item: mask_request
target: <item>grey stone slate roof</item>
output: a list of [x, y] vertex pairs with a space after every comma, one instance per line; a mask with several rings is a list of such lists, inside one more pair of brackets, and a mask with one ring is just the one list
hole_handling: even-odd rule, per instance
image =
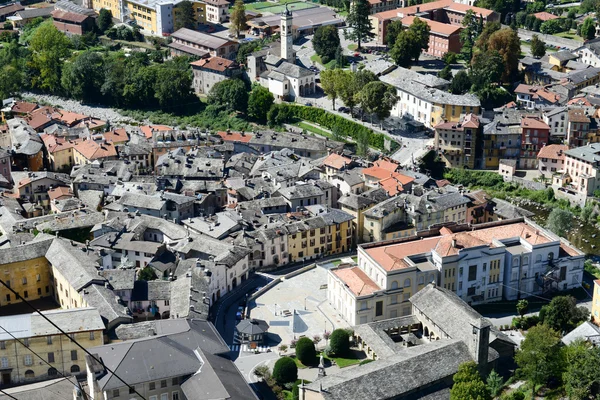
[[[16, 387], [3, 389], [4, 393], [0, 394], [0, 400], [10, 400], [15, 398], [18, 400], [63, 400], [73, 397], [74, 384], [67, 378], [59, 378]], [[13, 397], [7, 397], [8, 394]]]
[[324, 192], [319, 187], [307, 184], [300, 185], [296, 185], [291, 187], [282, 188], [278, 190], [279, 194], [283, 197], [289, 200], [297, 199], [301, 199], [309, 197], [320, 196], [324, 196]]
[[600, 328], [591, 322], [590, 321], [586, 321], [580, 325], [563, 337], [561, 340], [566, 346], [577, 340], [581, 340], [588, 341], [593, 344], [596, 345], [600, 344]]
[[[192, 399], [203, 399], [224, 398], [245, 400], [257, 398], [227, 355], [229, 348], [210, 322], [198, 320], [188, 320], [189, 329], [183, 332], [162, 335], [116, 343], [91, 349], [91, 354], [97, 354], [109, 368], [120, 376], [126, 376], [128, 383], [132, 385], [174, 377], [190, 377], [181, 386], [186, 397]], [[98, 380], [100, 388], [105, 391], [123, 387], [122, 383], [106, 370], [104, 375]], [[178, 324], [174, 332], [181, 331], [180, 322], [169, 320], [162, 323]]]
[[275, 69], [269, 74], [269, 77], [272, 77], [273, 72], [279, 73], [286, 77], [289, 77], [298, 79], [303, 77], [314, 76], [315, 74], [314, 72], [308, 69], [295, 64], [289, 63], [291, 62], [284, 61]]
[[338, 204], [349, 207], [355, 210], [361, 210], [368, 207], [381, 202], [387, 199], [388, 195], [385, 189], [380, 188], [376, 188], [362, 193], [358, 195], [353, 193], [348, 194], [347, 196], [343, 196], [338, 200]]
[[2, 249], [0, 249], [0, 263], [5, 264], [14, 263], [44, 257], [46, 254], [53, 241], [53, 238], [33, 243], [28, 243], [24, 245]]
[[35, 155], [43, 149], [43, 143], [39, 135], [21, 118], [14, 118], [7, 121], [7, 122], [11, 136], [12, 147], [16, 154]]
[[146, 301], [169, 300], [171, 293], [170, 282], [161, 280], [147, 281], [140, 281], [135, 281], [131, 299], [133, 301]]
[[381, 400], [393, 398], [399, 398], [403, 395], [440, 382], [456, 373], [460, 364], [472, 360], [466, 345], [460, 340], [441, 340], [426, 344], [407, 348], [403, 351], [389, 357], [355, 368], [344, 370], [337, 374], [320, 378], [307, 386], [316, 392], [322, 387], [322, 397], [327, 400]]
[[405, 349], [401, 344], [395, 342], [386, 334], [384, 330], [404, 326], [410, 326], [414, 324], [418, 324], [420, 322], [414, 314], [402, 317], [394, 318], [381, 321], [358, 325], [354, 328], [355, 334], [365, 341], [373, 351], [380, 358], [385, 358]]
[[91, 284], [97, 282], [104, 285], [104, 279], [98, 275], [99, 263], [99, 256], [90, 250], [86, 250], [85, 245], [64, 239], [56, 238], [53, 241], [46, 254], [47, 259], [61, 274], [71, 284], [74, 289], [78, 291]]
[[132, 269], [106, 269], [101, 272], [101, 274], [109, 283], [111, 287], [115, 290], [133, 290], [136, 277], [136, 272]]
[[154, 196], [146, 195], [139, 193], [130, 193], [128, 192], [123, 195], [119, 201], [119, 203], [128, 208], [140, 208], [154, 210], [161, 210], [165, 207], [166, 201], [159, 196]]
[[495, 205], [494, 209], [494, 213], [504, 219], [511, 219], [525, 217], [530, 217], [534, 215], [533, 213], [529, 211], [517, 206], [510, 203], [508, 201], [497, 198], [493, 198], [492, 201]]
[[452, 339], [459, 339], [467, 342], [471, 340], [473, 327], [480, 328], [491, 326], [491, 323], [474, 310], [454, 293], [446, 289], [430, 284], [410, 297], [410, 301], [414, 308], [422, 312], [439, 327], [445, 333]]
[[170, 319], [166, 320], [154, 320], [121, 325], [114, 329], [118, 339], [122, 341], [129, 340], [146, 338], [152, 336], [160, 336], [185, 332], [189, 329], [189, 325], [186, 319]]
[[82, 290], [82, 296], [90, 307], [94, 307], [98, 310], [106, 325], [109, 327], [119, 320], [125, 323], [133, 319], [128, 313], [128, 309], [118, 301], [113, 291], [103, 285], [97, 284], [93, 284]]

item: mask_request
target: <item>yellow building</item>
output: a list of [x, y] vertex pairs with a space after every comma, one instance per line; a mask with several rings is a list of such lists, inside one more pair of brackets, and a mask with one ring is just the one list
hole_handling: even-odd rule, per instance
[[343, 253], [349, 251], [352, 247], [352, 241], [353, 235], [352, 226], [353, 216], [340, 210], [332, 209], [325, 213], [317, 216], [293, 223], [287, 226], [287, 233], [289, 262], [293, 262], [312, 259], [326, 255]]
[[[0, 335], [0, 353], [1, 381], [2, 385], [18, 384], [56, 378], [61, 375], [76, 375], [85, 372], [85, 353], [70, 339], [74, 339], [85, 348], [92, 348], [104, 344], [103, 335], [104, 324], [98, 310], [94, 308], [82, 308], [74, 310], [63, 310], [47, 311], [43, 314], [71, 337], [67, 337], [37, 313], [0, 317], [0, 326], [5, 327], [9, 330], [10, 334], [3, 331]], [[43, 356], [43, 360], [38, 359]]]
[[[110, 10], [114, 18], [121, 20], [130, 19], [135, 21], [145, 34], [160, 36], [174, 32], [177, 20], [178, 10], [178, 5], [182, 0], [174, 0], [167, 2], [152, 0], [92, 0], [92, 8], [98, 12], [103, 8]], [[196, 28], [206, 23], [206, 12], [207, 4], [199, 1], [192, 1], [192, 5], [194, 10], [194, 14], [197, 24]]]
[[349, 214], [353, 217], [352, 225], [353, 233], [353, 242], [355, 245], [363, 241], [364, 217], [364, 212], [373, 206], [388, 198], [386, 190], [377, 188], [360, 194], [349, 193], [347, 196], [342, 196], [338, 201], [341, 210]]
[[[22, 247], [14, 247], [3, 249], [0, 255], [0, 270], [3, 271], [2, 278], [7, 285], [14, 290], [21, 296], [29, 301], [35, 300], [40, 298], [54, 296], [53, 283], [48, 262], [45, 255], [53, 239], [32, 243]], [[22, 302], [9, 290], [0, 284], [0, 306], [4, 306]]]
[[593, 295], [592, 308], [591, 313], [593, 321], [595, 324], [600, 326], [600, 280], [594, 280]]

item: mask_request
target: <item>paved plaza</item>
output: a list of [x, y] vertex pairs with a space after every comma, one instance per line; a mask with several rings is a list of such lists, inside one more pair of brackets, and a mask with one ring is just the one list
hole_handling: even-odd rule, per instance
[[[266, 320], [269, 325], [269, 346], [275, 348], [281, 344], [289, 345], [293, 339], [297, 339], [304, 336], [311, 338], [316, 335], [322, 336], [325, 331], [331, 332], [337, 328], [345, 328], [350, 327], [327, 302], [327, 269], [333, 267], [332, 263], [327, 263], [322, 266], [318, 266], [308, 271], [288, 279], [284, 280], [249, 304], [251, 318]], [[319, 343], [319, 347], [325, 347], [325, 341], [323, 340]]]

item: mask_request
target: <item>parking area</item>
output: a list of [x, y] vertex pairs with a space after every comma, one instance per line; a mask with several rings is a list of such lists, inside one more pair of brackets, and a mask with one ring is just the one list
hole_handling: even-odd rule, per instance
[[[327, 269], [333, 266], [333, 264], [326, 264], [322, 266], [318, 266], [308, 271], [283, 281], [253, 301], [249, 305], [251, 318], [261, 319], [266, 321], [269, 325], [269, 346], [273, 348], [281, 344], [289, 345], [293, 339], [297, 339], [304, 336], [311, 338], [318, 334], [322, 339], [324, 331], [331, 331], [337, 328], [350, 327], [327, 302]], [[324, 340], [319, 344], [324, 346]]]

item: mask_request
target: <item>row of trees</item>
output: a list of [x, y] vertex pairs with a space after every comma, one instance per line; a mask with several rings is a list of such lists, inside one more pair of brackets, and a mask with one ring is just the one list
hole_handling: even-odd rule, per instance
[[5, 45], [0, 51], [0, 66], [6, 78], [0, 82], [0, 95], [5, 97], [18, 93], [25, 88], [35, 89], [54, 94], [68, 96], [79, 100], [96, 102], [118, 107], [137, 108], [171, 107], [178, 104], [185, 104], [196, 100], [191, 91], [192, 74], [188, 58], [182, 57], [163, 63], [152, 62], [146, 53], [134, 53], [128, 57], [122, 52], [99, 52], [91, 51], [73, 52], [71, 41], [49, 21], [39, 25], [27, 40], [29, 45], [25, 48], [14, 41]]
[[236, 111], [247, 115], [259, 122], [266, 123], [268, 113], [274, 102], [274, 96], [268, 89], [258, 84], [254, 84], [251, 89], [248, 83], [240, 79], [229, 79], [217, 83], [212, 88], [208, 96], [208, 103], [222, 107], [227, 110], [232, 111]]

